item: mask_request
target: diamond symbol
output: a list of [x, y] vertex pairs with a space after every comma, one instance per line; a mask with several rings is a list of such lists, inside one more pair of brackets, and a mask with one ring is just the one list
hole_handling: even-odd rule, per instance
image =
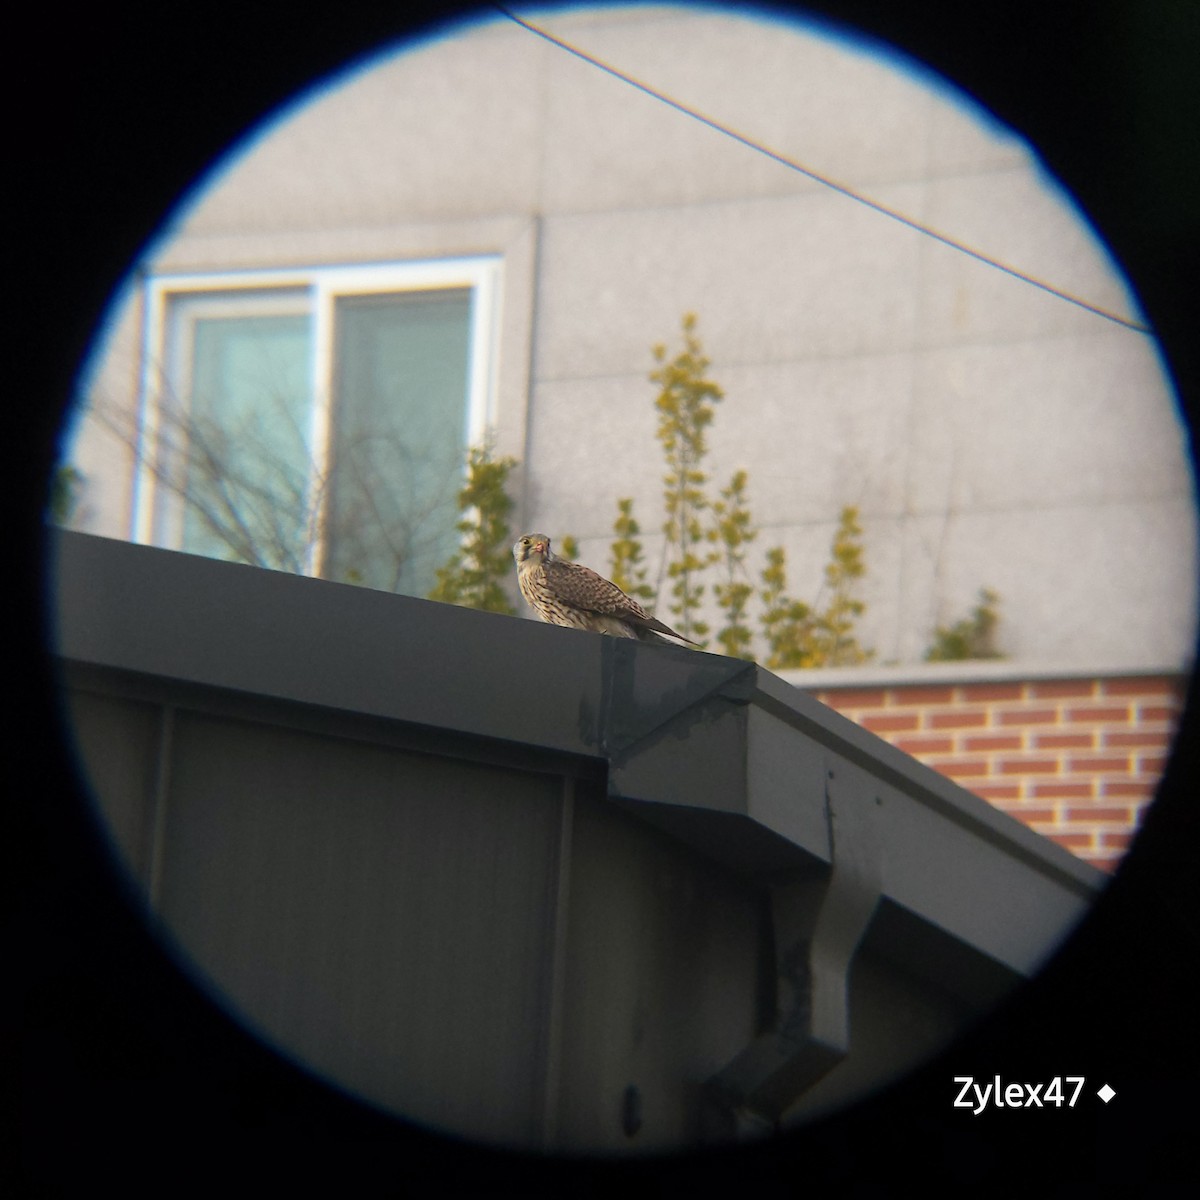
[[1097, 1094], [1106, 1104], [1116, 1095], [1115, 1090], [1106, 1083], [1098, 1090]]

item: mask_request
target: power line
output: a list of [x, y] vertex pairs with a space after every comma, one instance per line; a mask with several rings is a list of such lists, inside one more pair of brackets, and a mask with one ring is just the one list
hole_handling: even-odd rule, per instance
[[1149, 326], [1100, 307], [1013, 267], [850, 188], [760, 143], [731, 127], [696, 110], [522, 18], [500, 4], [493, 4], [500, 13], [524, 29], [690, 118], [793, 171], [944, 245], [1051, 295], [1136, 332], [1151, 333]]

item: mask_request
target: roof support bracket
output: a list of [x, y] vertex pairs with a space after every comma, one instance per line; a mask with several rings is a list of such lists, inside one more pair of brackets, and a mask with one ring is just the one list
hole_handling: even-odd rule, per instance
[[868, 775], [843, 759], [826, 757], [824, 798], [832, 867], [828, 875], [791, 880], [771, 887], [771, 900], [777, 976], [776, 1028], [758, 1037], [708, 1082], [710, 1132], [717, 1137], [748, 1136], [774, 1129], [786, 1108], [846, 1057], [850, 1050], [849, 971], [854, 957], [874, 913], [882, 891], [880, 851], [874, 813], [881, 802]]

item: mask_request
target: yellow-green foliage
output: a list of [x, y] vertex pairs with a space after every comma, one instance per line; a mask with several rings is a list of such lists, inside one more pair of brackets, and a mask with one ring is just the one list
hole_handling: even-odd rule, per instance
[[764, 662], [772, 668], [838, 665], [867, 661], [871, 653], [861, 647], [852, 630], [865, 608], [855, 589], [865, 569], [857, 509], [843, 508], [830, 553], [821, 595], [829, 600], [820, 610], [789, 595], [785, 549], [770, 547], [757, 589], [746, 566], [747, 547], [759, 536], [748, 504], [749, 472], [737, 469], [716, 500], [710, 499], [704, 460], [708, 450], [706, 435], [724, 391], [708, 374], [710, 364], [697, 333], [697, 318], [689, 312], [682, 319], [683, 348], [672, 357], [663, 343], [652, 347], [656, 366], [649, 378], [660, 387], [654, 402], [658, 415], [657, 433], [667, 467], [664, 479], [664, 556], [657, 589], [646, 584], [638, 526], [630, 499], [619, 500], [611, 560], [614, 580], [631, 595], [650, 601], [660, 598], [665, 577], [671, 581], [669, 608], [680, 630], [704, 645], [710, 626], [695, 616], [705, 597], [709, 575], [714, 569], [720, 574], [711, 591], [722, 619], [714, 637], [724, 654], [749, 660], [755, 659], [755, 636], [750, 609], [757, 598], [759, 631], [765, 645]]
[[866, 572], [861, 538], [863, 533], [857, 507], [847, 506], [842, 509], [831, 548], [831, 558], [825, 569], [826, 586], [830, 593], [829, 603], [817, 617], [814, 638], [815, 654], [822, 666], [856, 665], [869, 660], [873, 653], [862, 648], [852, 631], [857, 620], [865, 610], [865, 605], [855, 594], [856, 583]]
[[767, 564], [761, 575], [763, 587], [760, 593], [761, 605], [761, 627], [767, 646], [765, 665], [773, 670], [787, 668], [812, 666], [808, 652], [811, 611], [808, 605], [789, 596], [787, 590], [786, 552], [782, 547], [773, 547], [767, 551]]
[[712, 422], [715, 404], [724, 399], [722, 389], [705, 374], [710, 364], [695, 333], [696, 315], [687, 313], [682, 322], [684, 349], [671, 359], [664, 344], [653, 346], [653, 356], [659, 365], [648, 377], [661, 388], [654, 402], [658, 413], [657, 437], [663, 449], [667, 470], [664, 476], [665, 533], [668, 555], [666, 566], [674, 602], [669, 605], [681, 633], [701, 643], [710, 626], [696, 617], [706, 590], [700, 576], [718, 558], [714, 551], [707, 548], [706, 513], [710, 506], [705, 490], [708, 478], [701, 464], [707, 452], [705, 430]]
[[748, 606], [755, 589], [748, 579], [745, 566], [745, 547], [758, 536], [746, 500], [747, 472], [741, 469], [735, 472], [729, 484], [712, 507], [715, 524], [709, 531], [709, 539], [718, 544], [719, 562], [724, 578], [714, 586], [714, 592], [723, 620], [715, 638], [727, 656], [753, 660], [752, 645], [753, 634], [748, 622]]
[[[669, 580], [670, 611], [680, 632], [705, 645], [711, 626], [698, 618], [713, 571], [712, 595], [721, 618], [713, 638], [725, 654], [779, 669], [854, 665], [868, 661], [874, 652], [862, 646], [854, 630], [866, 607], [856, 591], [866, 569], [859, 510], [851, 505], [841, 508], [817, 600], [811, 604], [790, 595], [786, 554], [782, 546], [769, 547], [756, 585], [746, 565], [748, 547], [759, 535], [750, 510], [748, 471], [737, 469], [714, 501], [708, 493], [707, 434], [724, 393], [708, 373], [710, 365], [696, 331], [697, 317], [689, 312], [682, 320], [683, 348], [671, 357], [663, 344], [652, 347], [656, 366], [648, 378], [656, 385], [657, 437], [664, 453], [664, 550], [656, 587], [651, 585], [632, 498], [618, 498], [609, 575], [626, 593], [652, 608]], [[497, 612], [514, 612], [503, 586], [511, 571], [509, 515], [514, 507], [505, 490], [514, 459], [493, 459], [487, 446], [470, 450], [467, 481], [459, 495], [461, 548], [441, 570], [430, 598]], [[984, 588], [970, 617], [936, 630], [927, 660], [999, 657], [995, 644], [997, 594]], [[564, 534], [558, 539], [558, 554], [570, 560], [579, 556], [576, 538]]]
[[996, 630], [999, 622], [998, 606], [1000, 598], [996, 592], [986, 587], [979, 591], [979, 602], [970, 615], [949, 626], [940, 626], [935, 629], [933, 641], [925, 655], [926, 661], [946, 661], [976, 659], [993, 659], [1003, 657], [995, 645]]
[[640, 601], [648, 601], [654, 598], [653, 588], [646, 582], [647, 569], [643, 562], [643, 549], [639, 538], [640, 526], [633, 515], [633, 498], [622, 498], [617, 501], [618, 513], [613, 526], [613, 531], [616, 537], [612, 543], [610, 560], [612, 581], [628, 595]]
[[437, 583], [428, 598], [471, 608], [514, 615], [515, 611], [502, 585], [512, 569], [511, 544], [512, 536], [508, 520], [514, 505], [506, 490], [507, 478], [517, 463], [511, 457], [493, 459], [489, 445], [469, 450], [467, 479], [458, 496], [459, 509], [464, 514], [456, 528], [464, 535], [460, 547], [447, 563], [437, 571]]

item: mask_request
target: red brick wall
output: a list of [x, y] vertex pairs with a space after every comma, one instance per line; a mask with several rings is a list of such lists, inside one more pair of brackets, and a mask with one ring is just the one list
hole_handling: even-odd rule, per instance
[[1181, 711], [1184, 680], [1174, 675], [1106, 678], [820, 688], [812, 695], [1102, 869], [1113, 869], [1130, 843], [1166, 763], [1171, 736]]

